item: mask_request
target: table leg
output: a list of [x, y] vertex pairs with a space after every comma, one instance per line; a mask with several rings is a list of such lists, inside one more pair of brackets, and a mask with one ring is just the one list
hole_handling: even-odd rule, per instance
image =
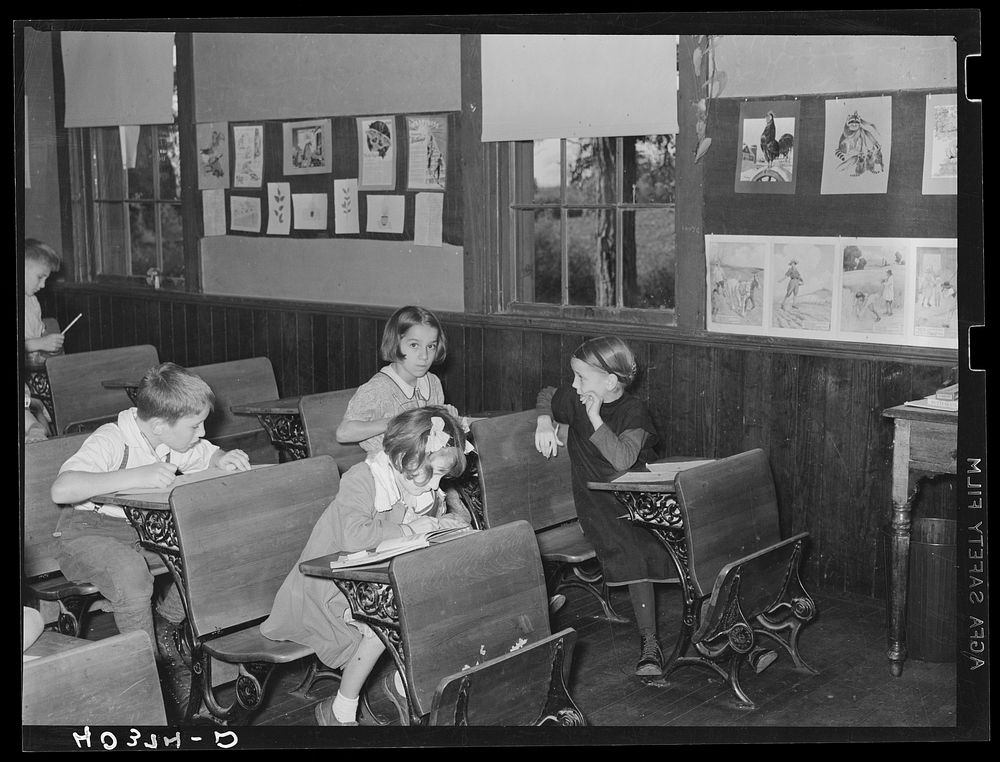
[[910, 447], [910, 421], [897, 419], [895, 423], [893, 450], [892, 483], [892, 494], [893, 508], [891, 524], [891, 545], [888, 637], [888, 654], [891, 676], [900, 677], [907, 654], [905, 640], [906, 606], [908, 593], [909, 553], [911, 526], [911, 507], [912, 497], [908, 495]]

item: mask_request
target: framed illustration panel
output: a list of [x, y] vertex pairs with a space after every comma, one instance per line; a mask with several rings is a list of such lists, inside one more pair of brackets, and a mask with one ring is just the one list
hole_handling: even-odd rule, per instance
[[302, 175], [331, 173], [332, 163], [331, 121], [327, 119], [312, 120], [283, 123], [283, 174], [288, 175]]
[[797, 172], [796, 147], [798, 136], [800, 103], [796, 100], [744, 102], [740, 104], [740, 114], [736, 163], [735, 193], [795, 194]]
[[924, 153], [922, 193], [926, 195], [957, 194], [958, 160], [958, 128], [957, 95], [953, 94], [927, 94], [926, 99]]
[[770, 247], [770, 238], [762, 236], [733, 236], [707, 235], [706, 239], [707, 275], [707, 317], [708, 330], [747, 334], [764, 334], [766, 304], [765, 289]]
[[396, 182], [396, 138], [395, 119], [391, 115], [381, 117], [362, 117], [357, 119], [357, 127], [359, 150], [359, 190], [394, 190]]

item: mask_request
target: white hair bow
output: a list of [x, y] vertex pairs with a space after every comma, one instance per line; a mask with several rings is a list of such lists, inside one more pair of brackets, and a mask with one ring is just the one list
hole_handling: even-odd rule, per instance
[[425, 449], [425, 453], [432, 453], [437, 451], [443, 447], [447, 446], [450, 440], [450, 435], [444, 431], [444, 420], [438, 416], [431, 417], [431, 429], [428, 434]]

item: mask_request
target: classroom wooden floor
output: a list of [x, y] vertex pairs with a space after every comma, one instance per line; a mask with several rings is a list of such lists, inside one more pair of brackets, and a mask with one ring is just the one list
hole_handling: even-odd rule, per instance
[[[785, 654], [759, 676], [744, 671], [742, 682], [745, 691], [758, 703], [754, 710], [739, 707], [721, 680], [700, 669], [683, 669], [674, 673], [666, 686], [647, 685], [631, 673], [638, 653], [638, 637], [632, 625], [612, 625], [595, 617], [601, 611], [592, 597], [579, 590], [570, 590], [566, 606], [554, 616], [553, 631], [571, 626], [579, 632], [569, 690], [591, 726], [746, 729], [765, 728], [953, 728], [956, 720], [956, 664], [908, 660], [901, 678], [891, 678], [885, 653], [884, 604], [875, 600], [811, 591], [820, 613], [802, 632], [799, 646], [804, 659], [819, 672], [815, 676], [797, 672]], [[317, 682], [311, 701], [289, 695], [303, 673], [294, 664], [273, 678], [266, 707], [251, 720], [254, 726], [314, 726], [313, 705], [336, 690], [332, 680]], [[664, 650], [669, 651], [681, 600], [676, 588], [660, 585], [658, 613]], [[108, 613], [93, 616], [86, 636], [95, 640], [117, 631]], [[611, 598], [621, 613], [631, 616], [631, 609], [625, 589], [616, 589]], [[376, 702], [375, 709], [388, 718], [392, 707]]]

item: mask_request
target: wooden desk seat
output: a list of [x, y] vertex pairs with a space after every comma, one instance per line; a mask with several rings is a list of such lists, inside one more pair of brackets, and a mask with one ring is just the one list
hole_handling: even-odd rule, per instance
[[668, 667], [663, 678], [679, 666], [705, 666], [728, 680], [739, 701], [750, 708], [754, 705], [739, 683], [739, 671], [756, 647], [777, 643], [790, 655], [796, 667], [812, 672], [798, 654], [798, 638], [801, 627], [815, 615], [815, 604], [803, 587], [798, 573], [808, 534], [803, 532], [781, 540], [775, 489], [767, 457], [761, 449], [755, 449], [678, 473], [675, 484], [686, 537], [690, 581], [696, 601], [696, 620], [690, 640], [698, 656], [684, 656], [688, 643], [678, 642], [679, 657]]
[[517, 520], [527, 520], [535, 530], [542, 559], [550, 568], [549, 585], [551, 594], [568, 587], [577, 587], [587, 591], [600, 602], [606, 618], [614, 623], [627, 623], [631, 621], [616, 612], [611, 605], [593, 546], [583, 533], [578, 521], [572, 489], [571, 465], [566, 451], [548, 460], [534, 449], [534, 437], [537, 415], [533, 409], [474, 421], [471, 428], [478, 454], [478, 466], [484, 522], [487, 527], [493, 527]]
[[[319, 456], [175, 487], [169, 497], [180, 549], [184, 596], [192, 642], [193, 677], [187, 720], [192, 718], [203, 701], [215, 718], [239, 725], [262, 704], [269, 678], [275, 666], [313, 655], [312, 649], [294, 643], [270, 640], [260, 633], [259, 624], [268, 616], [276, 593], [289, 570], [295, 566], [317, 520], [335, 496], [339, 486], [339, 474], [330, 456]], [[227, 708], [219, 704], [212, 687], [212, 658], [239, 665], [235, 700]], [[312, 670], [302, 685], [318, 676]], [[330, 671], [318, 677], [335, 675]]]
[[124, 390], [103, 388], [101, 381], [110, 378], [141, 378], [149, 368], [159, 363], [157, 349], [150, 345], [131, 346], [52, 356], [45, 362], [50, 389], [57, 433], [92, 431], [104, 423], [117, 420], [118, 412], [133, 406]]
[[216, 398], [214, 409], [205, 422], [205, 438], [225, 450], [241, 448], [249, 455], [252, 463], [277, 463], [278, 456], [264, 428], [255, 417], [233, 414], [230, 406], [278, 398], [278, 389], [270, 360], [265, 357], [252, 358], [190, 367], [190, 371], [198, 375], [212, 388]]
[[[58, 538], [54, 535], [61, 510], [73, 510], [69, 507], [62, 508], [51, 501], [50, 489], [63, 463], [81, 447], [88, 433], [54, 437], [40, 442], [26, 443], [24, 451], [24, 537], [22, 545], [22, 568], [24, 584], [29, 597], [41, 601], [50, 601], [58, 603], [59, 613], [56, 622], [60, 632], [73, 636], [79, 636], [85, 614], [101, 597], [97, 587], [90, 583], [77, 584], [65, 578], [61, 573], [57, 559], [59, 553]], [[145, 554], [152, 574], [166, 573], [167, 569], [161, 560], [152, 554]]]
[[[459, 720], [481, 725], [504, 717], [508, 724], [531, 724], [549, 719], [549, 714], [574, 718], [573, 724], [583, 724], [583, 718], [566, 689], [572, 646], [571, 630], [560, 633], [563, 647], [539, 669], [537, 658], [546, 652], [527, 648], [535, 644], [548, 648], [550, 632], [545, 579], [534, 532], [529, 522], [517, 520], [392, 559], [388, 571], [398, 607], [407, 688], [412, 702], [411, 717], [428, 715], [437, 701], [437, 719], [448, 725], [457, 718], [454, 709], [448, 712], [451, 690], [446, 683], [470, 672], [468, 668], [482, 665], [488, 677], [504, 677], [507, 687], [533, 702], [517, 709], [508, 705], [510, 696], [501, 699], [486, 689], [482, 674], [472, 676], [464, 692], [471, 697], [471, 709], [460, 711]], [[524, 648], [527, 656], [499, 662]], [[551, 698], [550, 707], [540, 715], [546, 697]], [[543, 696], [540, 704], [533, 699]]]
[[52, 654], [23, 662], [22, 697], [22, 725], [111, 726], [166, 726], [164, 705], [152, 647], [145, 631], [134, 631], [97, 641], [80, 640], [77, 648], [59, 648]]
[[357, 444], [340, 444], [336, 438], [336, 430], [343, 418], [349, 402], [356, 392], [356, 388], [340, 390], [304, 395], [299, 399], [299, 408], [301, 420], [307, 442], [308, 454], [312, 456], [323, 454], [329, 455], [335, 460], [341, 474], [366, 457], [366, 452]]

